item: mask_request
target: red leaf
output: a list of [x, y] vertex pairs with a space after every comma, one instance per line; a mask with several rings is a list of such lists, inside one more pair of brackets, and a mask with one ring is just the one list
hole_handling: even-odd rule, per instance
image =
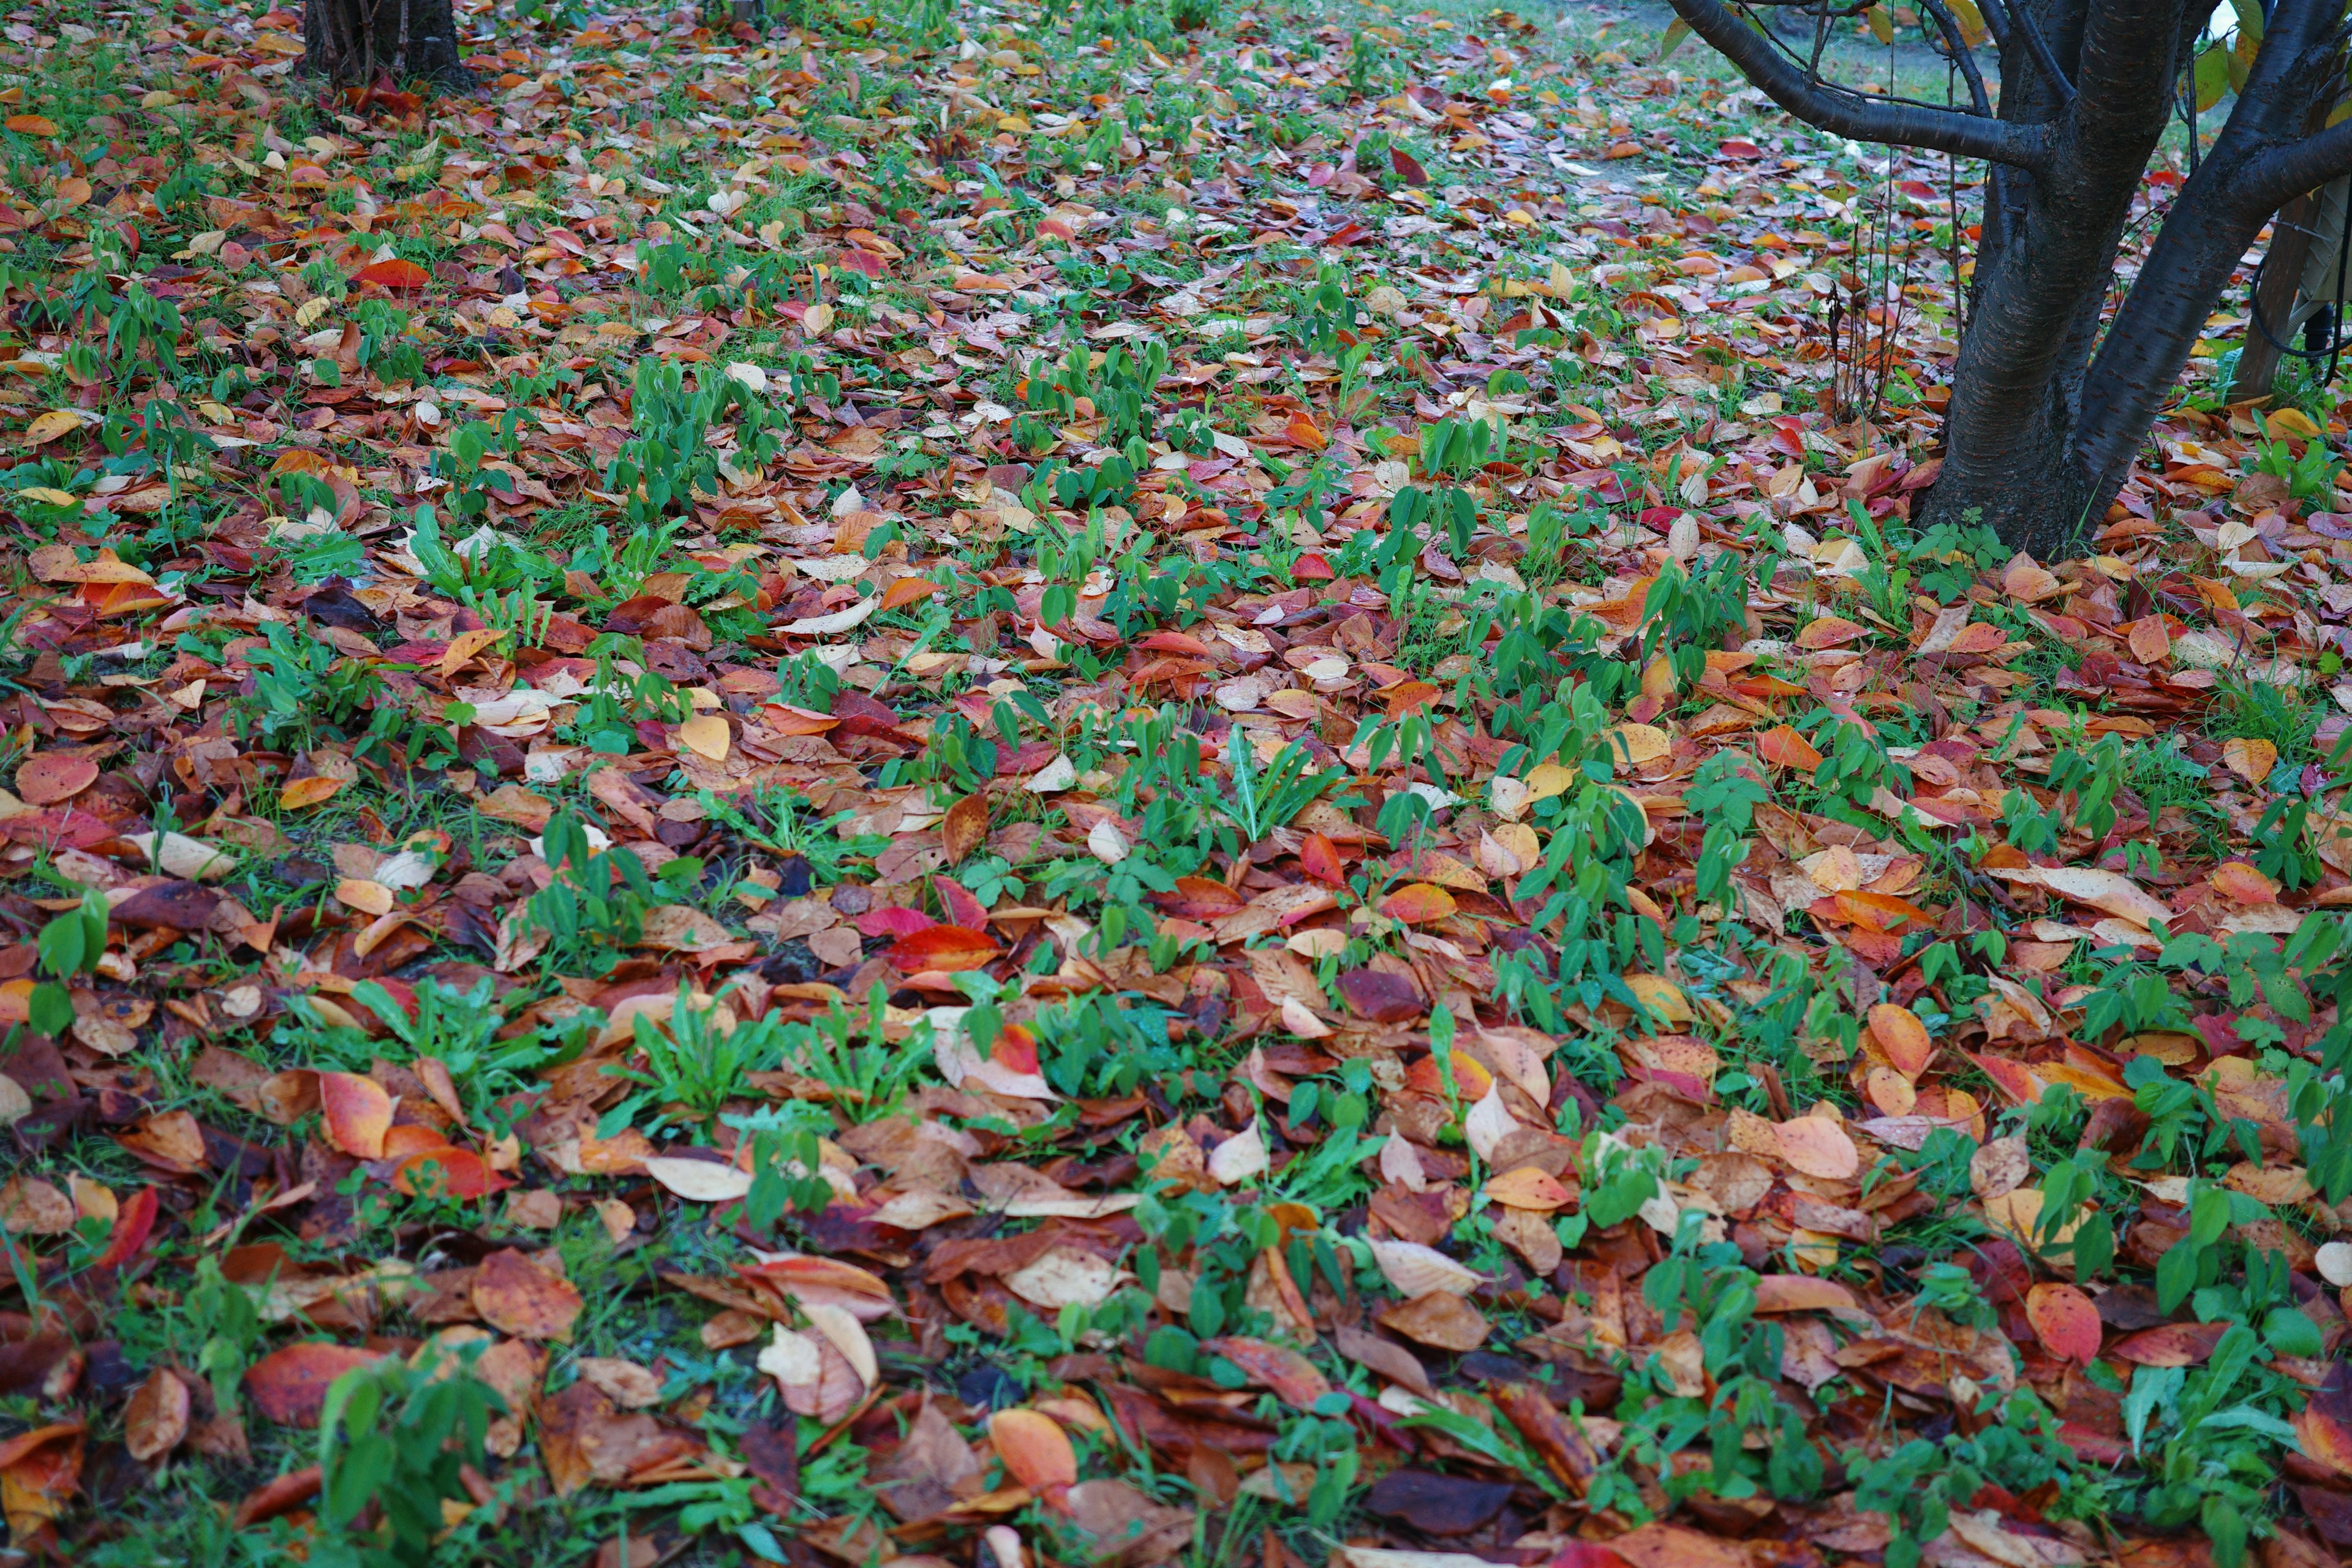
[[887, 936], [905, 938], [928, 929], [937, 923], [927, 914], [918, 910], [902, 906], [889, 906], [873, 910], [854, 918], [851, 923], [864, 937]]
[[373, 1364], [383, 1358], [383, 1352], [322, 1342], [312, 1342], [289, 1345], [262, 1359], [247, 1371], [243, 1384], [257, 1408], [268, 1419], [280, 1425], [316, 1426], [331, 1384], [345, 1372]]
[[2027, 1293], [2026, 1314], [2043, 1347], [2055, 1356], [2086, 1365], [2098, 1356], [2104, 1331], [2095, 1302], [2084, 1291], [2066, 1284], [2037, 1284]]
[[436, 1194], [462, 1201], [474, 1201], [491, 1195], [513, 1184], [512, 1181], [497, 1173], [479, 1154], [446, 1144], [415, 1152], [403, 1159], [394, 1172], [393, 1185], [402, 1194]]
[[1336, 844], [1324, 834], [1310, 832], [1302, 836], [1299, 856], [1301, 868], [1310, 879], [1334, 888], [1345, 887], [1346, 872]]
[[152, 1185], [143, 1187], [120, 1206], [105, 1248], [92, 1266], [100, 1268], [120, 1268], [137, 1256], [145, 1245], [153, 1229], [158, 1208], [158, 1196]]
[[354, 281], [362, 284], [373, 284], [389, 289], [403, 290], [422, 290], [430, 283], [431, 276], [425, 268], [414, 262], [398, 258], [375, 261], [361, 268], [354, 276]]
[[935, 875], [932, 879], [933, 888], [951, 925], [974, 930], [984, 930], [988, 918], [987, 909], [962, 885], [947, 877]]
[[1389, 151], [1392, 169], [1410, 185], [1418, 186], [1429, 184], [1429, 176], [1421, 163], [1403, 150], [1391, 145]]
[[952, 972], [980, 968], [997, 956], [1001, 951], [994, 940], [983, 932], [956, 926], [934, 926], [910, 934], [899, 941], [887, 955], [891, 963], [904, 972], [932, 971]]

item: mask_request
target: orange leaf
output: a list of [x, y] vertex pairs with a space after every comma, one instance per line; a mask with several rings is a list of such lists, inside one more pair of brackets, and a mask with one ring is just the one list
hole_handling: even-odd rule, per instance
[[1507, 1207], [1549, 1213], [1567, 1206], [1573, 1199], [1567, 1187], [1539, 1167], [1526, 1166], [1488, 1180], [1481, 1192], [1486, 1200]]
[[58, 128], [53, 121], [43, 116], [36, 114], [10, 115], [5, 121], [5, 128], [10, 132], [21, 134], [43, 137], [53, 137], [58, 134]]
[[280, 1425], [316, 1426], [331, 1384], [345, 1372], [372, 1365], [383, 1358], [383, 1352], [320, 1341], [289, 1345], [262, 1359], [246, 1372], [244, 1389], [267, 1418]]
[[1299, 857], [1301, 869], [1312, 879], [1336, 888], [1346, 886], [1346, 871], [1337, 846], [1329, 837], [1318, 832], [1309, 832], [1301, 836]]
[[567, 1341], [584, 1303], [579, 1289], [567, 1279], [544, 1270], [515, 1248], [506, 1248], [485, 1258], [478, 1269], [472, 1289], [472, 1302], [484, 1321], [501, 1331], [522, 1339]]
[[1838, 1121], [1826, 1117], [1801, 1116], [1776, 1124], [1775, 1131], [1780, 1153], [1789, 1165], [1804, 1174], [1828, 1180], [1850, 1180], [1860, 1169], [1860, 1154], [1851, 1137]]
[[444, 1144], [408, 1154], [394, 1170], [393, 1185], [404, 1195], [432, 1194], [464, 1201], [474, 1201], [492, 1194], [514, 1184], [493, 1171], [478, 1153]]
[[1306, 414], [1296, 414], [1291, 416], [1286, 425], [1285, 435], [1294, 445], [1318, 452], [1327, 448], [1328, 437]]
[[2045, 1080], [2021, 1063], [1988, 1054], [1971, 1052], [1967, 1055], [1993, 1082], [2013, 1104], [2035, 1104], [2047, 1086]]
[[280, 792], [279, 807], [285, 810], [302, 810], [322, 804], [340, 791], [347, 781], [316, 774], [289, 782]]
[[940, 584], [932, 579], [919, 575], [909, 575], [894, 579], [883, 593], [877, 613], [887, 613], [924, 600], [940, 592]]
[[2036, 1284], [2028, 1292], [2026, 1314], [2043, 1347], [2055, 1356], [2086, 1365], [2097, 1357], [2103, 1336], [2103, 1326], [2092, 1299], [2077, 1288], [2063, 1284]]
[[1052, 1417], [1034, 1409], [1016, 1407], [998, 1412], [990, 1419], [989, 1435], [1011, 1478], [1039, 1496], [1075, 1484], [1077, 1473], [1076, 1453], [1065, 1431]]
[[934, 926], [902, 938], [888, 952], [889, 962], [907, 973], [929, 970], [951, 973], [980, 968], [997, 956], [1002, 949], [987, 933], [953, 926]]
[[1909, 1008], [1895, 1004], [1879, 1004], [1869, 1009], [1868, 1021], [1872, 1037], [1895, 1068], [1915, 1084], [1924, 1073], [1934, 1054], [1935, 1047], [1920, 1019]]
[[2214, 889], [2234, 902], [2249, 906], [2276, 903], [2280, 885], [2244, 861], [2233, 860], [2218, 865], [2209, 876]]
[[354, 281], [363, 284], [373, 284], [389, 289], [421, 290], [430, 283], [431, 277], [425, 268], [414, 262], [398, 258], [391, 258], [370, 263], [354, 274]]
[[986, 840], [989, 820], [988, 803], [983, 794], [963, 796], [948, 808], [941, 823], [942, 842], [950, 866], [960, 864]]
[[388, 1092], [373, 1079], [361, 1075], [339, 1071], [321, 1071], [318, 1076], [318, 1087], [329, 1142], [343, 1154], [368, 1161], [383, 1158], [384, 1141], [391, 1125], [394, 1101]]
[[2339, 1474], [2352, 1476], [2352, 1428], [2315, 1401], [2295, 1415], [2292, 1423], [2306, 1456]]
[[1423, 924], [1444, 918], [1456, 912], [1456, 901], [1445, 889], [1430, 883], [1413, 883], [1391, 893], [1381, 901], [1381, 912], [1390, 919], [1407, 924]]
[[1795, 640], [1798, 647], [1808, 650], [1819, 650], [1835, 647], [1868, 636], [1867, 628], [1853, 621], [1836, 616], [1822, 616], [1812, 621], [1801, 629]]
[[1444, 695], [1443, 689], [1422, 680], [1409, 679], [1383, 690], [1381, 694], [1391, 720], [1430, 706]]
[[1776, 767], [1790, 768], [1810, 776], [1822, 762], [1822, 754], [1790, 726], [1783, 724], [1766, 731], [1758, 738], [1758, 753], [1764, 762]]
[[2266, 739], [2235, 737], [2225, 742], [2222, 748], [2223, 762], [2230, 770], [2251, 784], [2260, 784], [2267, 778], [2278, 761], [2277, 747]]
[[69, 799], [96, 783], [100, 771], [97, 762], [79, 752], [42, 752], [27, 757], [19, 768], [16, 779], [17, 795], [29, 805], [45, 806]]

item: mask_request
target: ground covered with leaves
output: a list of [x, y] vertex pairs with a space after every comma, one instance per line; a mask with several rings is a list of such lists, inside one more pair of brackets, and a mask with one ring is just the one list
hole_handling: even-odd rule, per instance
[[1821, 1564], [2315, 1568], [2352, 1542], [2352, 1384], [2341, 1363], [2352, 1195], [2352, 864], [2336, 768], [2352, 578], [2342, 416], [2306, 375], [2265, 405], [2223, 407], [2228, 320], [2081, 561], [2035, 563], [1979, 531], [1914, 529], [1958, 324], [1972, 176], [1811, 136], [1685, 54], [1570, 16], [1175, 4], [812, 8], [756, 28], [731, 12], [464, 7], [475, 97], [322, 91], [287, 9], [75, 4], [9, 12], [0, 49], [5, 776], [0, 801], [0, 1119], [9, 1124], [0, 1344], [0, 1500], [17, 1555], [101, 1563], [708, 1563], [1807, 1568]]

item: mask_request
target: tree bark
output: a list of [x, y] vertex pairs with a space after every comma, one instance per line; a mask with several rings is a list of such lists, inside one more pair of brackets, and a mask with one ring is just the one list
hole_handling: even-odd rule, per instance
[[2014, 175], [2005, 243], [1989, 265], [1979, 258], [1979, 296], [1956, 370], [1947, 420], [1944, 466], [1919, 514], [1923, 522], [1982, 523], [2019, 548], [2042, 555], [2066, 548], [2105, 498], [2091, 495], [2092, 480], [2069, 461], [2100, 316], [2140, 176], [2168, 120], [2180, 0], [2141, 0], [2102, 7], [2088, 16], [2068, 0], [2044, 6], [2019, 0], [2011, 15], [2034, 17], [2064, 79], [2053, 83], [2019, 37], [2004, 55], [2004, 79], [2025, 89], [2003, 103], [2003, 114], [2048, 116], [2058, 132], [2046, 165]]
[[475, 77], [460, 61], [452, 0], [305, 0], [303, 20], [305, 45], [304, 68], [342, 85], [363, 85], [386, 77], [425, 79], [445, 87], [465, 89], [475, 86]]

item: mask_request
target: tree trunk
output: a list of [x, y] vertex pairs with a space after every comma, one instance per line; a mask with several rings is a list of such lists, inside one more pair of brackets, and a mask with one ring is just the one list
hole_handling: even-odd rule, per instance
[[[2255, 306], [2260, 320], [2284, 342], [2291, 342], [2290, 322], [2309, 245], [2309, 227], [2318, 202], [2311, 195], [2297, 198], [2282, 210], [2273, 226]], [[2228, 397], [2232, 404], [2270, 395], [2283, 355], [2251, 316]]]
[[305, 0], [303, 20], [306, 48], [303, 68], [340, 84], [363, 85], [385, 77], [425, 79], [446, 87], [470, 88], [476, 79], [460, 61], [452, 0]]
[[1923, 523], [1982, 523], [2014, 547], [2048, 558], [2071, 548], [2111, 495], [2074, 459], [2102, 312], [2139, 178], [2168, 121], [2180, 6], [2159, 0], [2143, 6], [2105, 6], [2087, 19], [2079, 0], [2062, 0], [2040, 8], [2020, 0], [2018, 14], [2032, 9], [2054, 61], [2071, 76], [2075, 111], [2063, 119], [2065, 88], [2049, 79], [2018, 28], [2002, 47], [2003, 118], [2065, 127], [2042, 170], [2004, 170], [1998, 247], [1979, 256], [1975, 306], [1958, 363], [1946, 425], [1944, 465], [1919, 513]]

